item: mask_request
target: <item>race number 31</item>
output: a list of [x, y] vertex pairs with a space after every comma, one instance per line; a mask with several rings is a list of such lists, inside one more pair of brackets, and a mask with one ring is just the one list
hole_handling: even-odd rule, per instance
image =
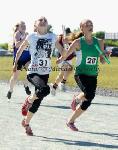
[[48, 60], [46, 59], [39, 59], [38, 62], [39, 66], [43, 67], [47, 67], [48, 65]]
[[97, 57], [87, 57], [86, 60], [86, 64], [89, 65], [96, 65], [97, 59]]

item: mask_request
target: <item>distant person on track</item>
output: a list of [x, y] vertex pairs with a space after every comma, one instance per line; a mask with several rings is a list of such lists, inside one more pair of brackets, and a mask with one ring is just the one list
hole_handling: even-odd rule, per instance
[[[65, 91], [66, 90], [65, 85], [67, 81], [67, 80], [72, 72], [73, 71], [72, 60], [76, 55], [75, 51], [74, 53], [73, 51], [65, 60], [58, 64], [60, 71], [60, 72], [56, 79], [54, 84], [51, 84], [51, 93], [54, 97], [55, 96], [57, 87], [58, 87], [58, 84], [60, 87], [61, 92], [62, 91]], [[70, 28], [67, 28], [65, 29], [66, 35], [65, 39], [62, 34], [61, 36], [60, 34], [59, 39], [60, 44], [64, 47], [64, 44], [66, 44], [66, 49], [67, 47], [66, 51], [68, 51], [69, 45], [76, 39], [83, 36], [83, 33], [81, 32], [71, 32]], [[59, 53], [58, 58], [61, 56]], [[60, 83], [60, 85], [59, 84]]]
[[22, 115], [27, 117], [22, 121], [22, 126], [25, 128], [26, 134], [32, 136], [33, 134], [32, 130], [29, 124], [33, 116], [37, 111], [40, 105], [42, 100], [50, 93], [50, 88], [48, 84], [49, 75], [51, 71], [51, 58], [53, 50], [55, 47], [59, 50], [62, 55], [66, 53], [65, 52], [60, 44], [57, 39], [57, 36], [53, 33], [48, 33], [48, 22], [46, 18], [44, 17], [40, 17], [35, 23], [35, 33], [29, 35], [22, 44], [18, 51], [16, 55], [16, 57], [13, 70], [15, 73], [17, 70], [17, 64], [20, 57], [23, 52], [23, 51], [29, 44], [29, 48], [31, 55], [31, 61], [28, 67], [27, 76], [28, 81], [35, 87], [35, 93], [31, 96], [26, 98], [25, 102], [22, 107]]
[[[59, 84], [59, 86], [61, 91], [65, 91], [66, 90], [65, 87], [66, 82], [69, 76], [72, 72], [73, 67], [72, 66], [72, 60], [74, 56], [75, 58], [75, 54], [73, 53], [69, 55], [67, 59], [66, 57], [66, 60], [65, 60], [58, 65], [60, 71], [59, 74], [56, 79], [54, 83], [55, 84], [51, 84], [51, 93], [54, 97], [56, 93], [56, 90]], [[65, 38], [63, 34], [59, 35], [59, 36], [58, 40], [60, 44], [64, 47], [65, 47], [66, 50], [68, 50], [69, 46], [71, 41], [69, 41], [68, 37], [71, 32], [70, 28], [66, 28], [64, 32], [65, 32]], [[57, 56], [58, 58], [62, 55], [58, 52], [57, 53], [59, 55]]]
[[[15, 73], [14, 71], [10, 79], [10, 86], [7, 94], [7, 98], [10, 99], [11, 99], [11, 96], [13, 92], [13, 89], [18, 78], [20, 71], [22, 71], [22, 69], [23, 69], [27, 70], [31, 57], [29, 52], [29, 48], [28, 45], [22, 54], [17, 64], [17, 70]], [[26, 38], [28, 34], [26, 31], [26, 27], [25, 22], [22, 21], [20, 22], [15, 25], [13, 37], [13, 58], [14, 56], [13, 63], [15, 60], [16, 54], [18, 49]], [[28, 85], [28, 81], [27, 80], [24, 82], [24, 86], [26, 93], [26, 94], [30, 95], [31, 94], [31, 90], [30, 92]]]

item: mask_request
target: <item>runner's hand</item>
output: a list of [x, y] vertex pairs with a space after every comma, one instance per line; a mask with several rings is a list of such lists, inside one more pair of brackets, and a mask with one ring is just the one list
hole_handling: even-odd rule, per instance
[[105, 60], [103, 56], [101, 54], [100, 58], [100, 62], [103, 64], [105, 64]]

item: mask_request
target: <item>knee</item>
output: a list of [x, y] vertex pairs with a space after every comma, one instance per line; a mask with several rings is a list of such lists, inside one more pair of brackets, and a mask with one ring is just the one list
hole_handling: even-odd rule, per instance
[[95, 93], [90, 93], [92, 94], [85, 94], [85, 98], [88, 100], [93, 100], [95, 96]]
[[30, 112], [35, 113], [36, 113], [41, 103], [42, 99], [40, 98], [41, 99], [36, 99], [33, 103], [30, 109], [29, 110]]
[[87, 110], [87, 109], [91, 104], [91, 100], [86, 100], [82, 102], [80, 106], [82, 110]]
[[39, 98], [43, 98], [50, 94], [50, 87], [47, 85], [46, 87], [42, 87], [42, 88], [36, 90], [36, 92], [35, 92], [37, 97]]
[[50, 88], [48, 84], [46, 87], [43, 87], [42, 92], [43, 97], [45, 97], [50, 94]]
[[37, 112], [38, 109], [41, 103], [41, 102], [45, 96], [46, 97], [50, 92], [50, 88], [47, 84], [47, 86], [40, 89], [37, 89], [36, 94], [36, 96], [39, 98], [37, 99], [33, 102], [32, 107], [28, 110], [33, 113]]
[[83, 98], [87, 99], [83, 101], [81, 105], [81, 109], [84, 110], [85, 110], [91, 105], [91, 101], [94, 99], [95, 95], [95, 93], [90, 94], [86, 94], [86, 92], [83, 97]]

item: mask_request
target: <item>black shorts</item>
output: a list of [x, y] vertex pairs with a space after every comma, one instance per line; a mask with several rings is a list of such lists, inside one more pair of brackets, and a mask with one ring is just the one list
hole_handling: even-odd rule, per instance
[[49, 74], [43, 75], [41, 75], [34, 73], [32, 74], [27, 75], [27, 78], [30, 83], [34, 85], [35, 89], [35, 91], [41, 87], [43, 87], [47, 86], [48, 81], [49, 77]]
[[[32, 59], [28, 58], [30, 59], [27, 59], [24, 61], [19, 60], [17, 64], [17, 70], [21, 70], [21, 72], [23, 68], [24, 69], [26, 70], [25, 66], [27, 62], [28, 62]], [[13, 63], [14, 65], [14, 60]]]
[[85, 98], [89, 100], [89, 99], [92, 100], [95, 96], [96, 89], [97, 85], [97, 76], [93, 76], [81, 75], [75, 75], [75, 80], [77, 84], [84, 93], [85, 94]]

